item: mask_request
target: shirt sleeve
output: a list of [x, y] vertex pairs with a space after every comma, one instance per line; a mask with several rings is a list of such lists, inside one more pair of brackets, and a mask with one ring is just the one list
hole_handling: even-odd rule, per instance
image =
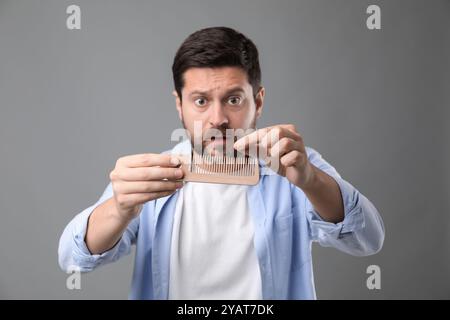
[[132, 220], [128, 226], [119, 242], [111, 249], [101, 254], [91, 254], [88, 249], [85, 242], [85, 238], [88, 221], [90, 215], [94, 210], [97, 207], [105, 201], [113, 196], [112, 186], [111, 182], [106, 188], [99, 200], [93, 205], [87, 208], [73, 218], [71, 222], [66, 227], [59, 241], [58, 254], [58, 261], [62, 271], [69, 272], [76, 270], [83, 272], [91, 271], [100, 265], [106, 264], [115, 261], [121, 257], [130, 253], [131, 249], [131, 245], [135, 243], [139, 225], [139, 217]]
[[339, 250], [355, 256], [365, 256], [377, 253], [382, 247], [384, 240], [384, 224], [377, 210], [370, 200], [363, 195], [353, 186], [348, 182], [341, 178], [336, 169], [323, 159], [321, 155], [314, 149], [307, 147], [308, 159], [312, 164], [332, 177], [337, 183], [340, 189], [343, 201], [345, 217], [343, 221], [338, 223], [325, 222], [320, 216], [306, 196], [304, 198], [304, 209], [308, 220], [310, 236], [313, 241], [318, 241], [320, 245], [327, 247], [333, 247]]

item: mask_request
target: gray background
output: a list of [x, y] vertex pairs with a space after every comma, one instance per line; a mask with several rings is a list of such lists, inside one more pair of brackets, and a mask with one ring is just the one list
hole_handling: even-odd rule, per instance
[[[264, 85], [267, 91], [264, 115], [259, 126], [290, 122], [297, 124], [308, 146], [315, 148], [378, 207], [386, 226], [386, 238], [383, 250], [373, 257], [355, 258], [331, 249], [313, 246], [317, 298], [450, 298], [450, 168], [450, 110], [450, 1], [273, 1], [225, 0], [207, 1], [1, 1], [0, 7], [0, 298], [60, 298], [65, 299], [126, 298], [131, 278], [133, 255], [82, 277], [82, 290], [68, 291], [65, 286], [67, 276], [57, 266], [57, 244], [64, 226], [76, 214], [97, 201], [108, 181], [108, 175], [118, 156], [144, 152], [158, 152], [171, 148], [170, 134], [179, 124], [172, 95], [171, 63], [176, 49], [188, 34], [202, 27], [224, 25], [236, 28], [254, 40], [260, 50]], [[368, 4], [380, 4], [382, 11], [382, 30], [370, 32], [365, 26]], [[82, 30], [67, 31], [65, 9], [70, 4], [79, 4], [82, 11]], [[380, 265], [382, 274], [382, 290], [369, 291], [366, 287], [366, 267], [372, 264]]]

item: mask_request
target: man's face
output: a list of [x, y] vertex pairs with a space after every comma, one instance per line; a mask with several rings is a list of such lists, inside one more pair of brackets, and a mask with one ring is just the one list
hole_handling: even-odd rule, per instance
[[[242, 129], [241, 132], [250, 129], [255, 129], [256, 121], [262, 111], [264, 95], [264, 88], [260, 88], [255, 97], [252, 87], [248, 81], [246, 72], [239, 67], [220, 67], [218, 68], [190, 68], [184, 74], [184, 86], [182, 90], [182, 99], [180, 100], [175, 90], [176, 104], [180, 119], [191, 136], [191, 141], [197, 150], [201, 141], [201, 146], [203, 150], [218, 152], [225, 152], [225, 146], [232, 146], [235, 139], [229, 134], [236, 129]], [[199, 128], [201, 128], [201, 140], [195, 140]]]

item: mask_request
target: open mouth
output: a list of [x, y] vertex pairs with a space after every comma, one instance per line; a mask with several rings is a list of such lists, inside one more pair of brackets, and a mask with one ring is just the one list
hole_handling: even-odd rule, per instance
[[204, 146], [207, 153], [211, 153], [213, 155], [235, 153], [234, 147], [234, 143], [237, 139], [233, 136], [225, 137], [212, 137], [206, 141], [204, 142], [206, 142]]
[[220, 138], [212, 137], [211, 140], [210, 144], [216, 145], [219, 144], [225, 144], [227, 141], [231, 141], [231, 139], [224, 137]]
[[212, 146], [225, 145], [230, 144], [230, 146], [233, 146], [235, 141], [237, 141], [237, 137], [233, 136], [226, 136], [222, 137], [211, 137], [207, 144]]

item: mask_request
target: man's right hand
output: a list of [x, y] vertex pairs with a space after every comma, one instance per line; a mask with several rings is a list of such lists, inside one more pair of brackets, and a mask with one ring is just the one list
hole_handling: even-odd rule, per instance
[[112, 248], [120, 239], [131, 220], [137, 216], [141, 210], [144, 203], [165, 196], [170, 195], [183, 185], [183, 181], [175, 181], [180, 180], [183, 176], [182, 168], [178, 168], [180, 160], [173, 156], [165, 154], [140, 154], [123, 157], [117, 160], [115, 168], [111, 171], [110, 175], [113, 191], [113, 196], [94, 209], [89, 218], [85, 238], [86, 245], [92, 254], [100, 254]]
[[178, 158], [169, 154], [153, 154], [149, 153], [126, 156], [118, 159], [115, 167], [110, 174], [114, 196], [115, 205], [120, 218], [124, 219], [129, 221], [137, 216], [141, 210], [144, 203], [158, 198], [170, 195], [183, 186], [183, 182], [179, 181], [183, 176], [183, 172], [179, 166], [181, 162]]

